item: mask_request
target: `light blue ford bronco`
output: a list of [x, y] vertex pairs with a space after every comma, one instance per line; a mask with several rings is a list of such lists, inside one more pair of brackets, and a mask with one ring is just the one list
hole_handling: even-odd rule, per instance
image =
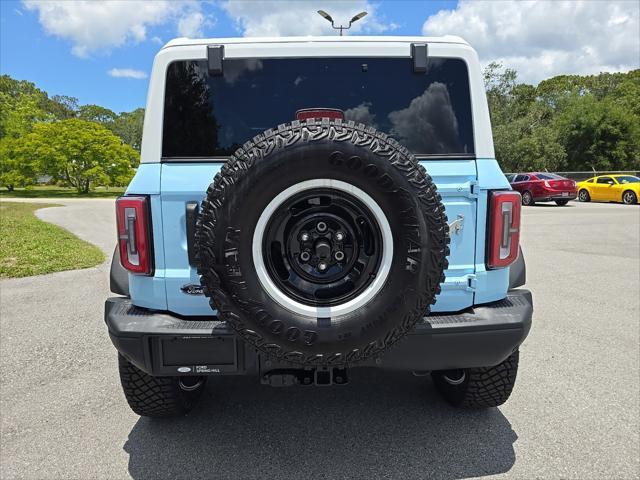
[[125, 195], [116, 200], [118, 243], [112, 264], [111, 291], [118, 295], [106, 300], [105, 318], [111, 339], [118, 352], [121, 383], [130, 408], [142, 416], [184, 415], [194, 405], [211, 375], [253, 375], [267, 385], [344, 385], [355, 368], [368, 367], [425, 374], [430, 372], [436, 388], [453, 406], [492, 407], [505, 403], [514, 385], [518, 364], [518, 348], [531, 329], [532, 295], [521, 287], [525, 279], [524, 261], [519, 248], [520, 196], [511, 190], [495, 159], [488, 107], [477, 53], [458, 37], [307, 37], [303, 38], [172, 40], [156, 56], [150, 81], [143, 134], [141, 164]]

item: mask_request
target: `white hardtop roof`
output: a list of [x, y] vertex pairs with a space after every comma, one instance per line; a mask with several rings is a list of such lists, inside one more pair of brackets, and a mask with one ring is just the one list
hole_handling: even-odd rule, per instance
[[433, 37], [413, 36], [337, 36], [216, 38], [200, 39], [178, 38], [166, 44], [155, 56], [149, 87], [141, 152], [141, 163], [158, 163], [162, 157], [161, 147], [163, 126], [164, 88], [167, 68], [172, 62], [184, 60], [208, 60], [208, 45], [224, 45], [224, 58], [289, 58], [312, 57], [395, 57], [409, 58], [411, 54], [410, 44], [415, 43], [429, 44], [428, 57], [459, 58], [466, 62], [469, 74], [474, 130], [475, 152], [477, 158], [495, 158], [488, 110], [482, 73], [477, 53], [464, 39], [454, 36]]
[[192, 39], [184, 37], [174, 39], [170, 41], [162, 47], [163, 49], [171, 47], [180, 46], [223, 44], [277, 43], [307, 43], [316, 42], [337, 43], [372, 42], [405, 43], [433, 43], [469, 45], [462, 37], [448, 35], [439, 37], [407, 36], [336, 36], [310, 36], [288, 37], [247, 37]]

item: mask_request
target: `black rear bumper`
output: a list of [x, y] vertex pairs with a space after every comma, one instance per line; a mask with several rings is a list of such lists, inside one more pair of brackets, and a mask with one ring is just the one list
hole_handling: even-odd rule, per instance
[[[266, 358], [237, 338], [229, 327], [215, 317], [203, 319], [183, 318], [168, 313], [154, 312], [134, 306], [127, 297], [108, 298], [105, 304], [105, 318], [111, 339], [117, 350], [139, 368], [150, 374], [158, 376], [230, 374], [255, 374], [261, 371], [292, 368], [290, 364], [282, 364]], [[461, 313], [451, 314], [433, 314], [424, 318], [409, 335], [382, 356], [353, 366], [372, 366], [387, 369], [421, 371], [477, 367], [496, 365], [508, 357], [525, 339], [531, 326], [533, 308], [531, 292], [519, 289], [510, 291], [504, 300], [473, 308]]]
[[577, 194], [561, 195], [563, 194], [550, 194], [534, 198], [534, 201], [541, 202], [547, 202], [560, 200], [564, 200], [571, 201], [577, 199]]

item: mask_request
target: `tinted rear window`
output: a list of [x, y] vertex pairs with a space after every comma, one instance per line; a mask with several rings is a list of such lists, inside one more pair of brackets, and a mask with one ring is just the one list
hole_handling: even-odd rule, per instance
[[206, 61], [180, 61], [169, 64], [166, 81], [162, 157], [210, 157], [230, 155], [242, 144], [264, 130], [294, 120], [297, 110], [318, 107], [342, 109], [347, 119], [371, 125], [397, 139], [416, 154], [437, 155], [466, 155], [474, 153], [470, 92], [466, 64], [460, 59], [430, 59], [428, 73], [413, 73], [411, 58], [306, 58], [302, 59], [230, 59], [224, 60], [224, 75], [209, 76]]
[[539, 173], [535, 175], [540, 179], [545, 180], [563, 179], [565, 178], [556, 174], [548, 173]]
[[640, 179], [638, 177], [632, 176], [615, 176], [616, 180], [621, 184], [638, 183], [640, 183]]

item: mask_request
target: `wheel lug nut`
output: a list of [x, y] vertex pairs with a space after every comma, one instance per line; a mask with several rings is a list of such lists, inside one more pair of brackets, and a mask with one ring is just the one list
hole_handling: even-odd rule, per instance
[[305, 262], [309, 260], [310, 259], [310, 255], [309, 253], [305, 251], [306, 252], [301, 252], [300, 256], [301, 260]]
[[336, 251], [334, 255], [335, 259], [338, 261], [342, 261], [344, 258], [344, 253], [341, 251]]
[[335, 237], [337, 241], [342, 241], [344, 238], [344, 233], [340, 231], [338, 231], [337, 233], [336, 231]]
[[319, 232], [323, 232], [327, 230], [327, 226], [325, 222], [318, 222], [317, 226], [316, 224], [316, 228]]
[[326, 270], [327, 266], [328, 265], [324, 262], [320, 262], [319, 264], [318, 262], [318, 268], [321, 272], [322, 271]]
[[302, 241], [306, 242], [307, 241], [311, 238], [307, 232], [303, 232], [300, 237]]

